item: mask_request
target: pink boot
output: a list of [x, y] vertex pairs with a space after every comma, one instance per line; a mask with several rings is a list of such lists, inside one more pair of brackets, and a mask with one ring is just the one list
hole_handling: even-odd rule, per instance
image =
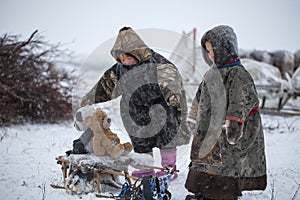
[[[171, 170], [171, 169], [175, 167], [176, 163], [176, 148], [171, 148], [173, 149], [162, 149], [160, 150], [161, 156], [161, 161], [162, 167], [165, 167]], [[156, 173], [156, 176], [162, 176], [166, 175], [166, 172], [163, 170]], [[177, 172], [174, 172], [173, 176], [171, 180], [173, 180], [177, 178], [178, 176]]]

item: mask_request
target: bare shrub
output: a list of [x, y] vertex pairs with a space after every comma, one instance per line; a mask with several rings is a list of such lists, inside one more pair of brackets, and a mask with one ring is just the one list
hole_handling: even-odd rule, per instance
[[59, 50], [60, 45], [51, 45], [35, 32], [25, 41], [20, 41], [20, 36], [6, 34], [0, 37], [0, 108], [1, 112], [0, 117], [0, 126], [5, 126], [13, 124], [21, 124], [26, 122], [37, 123], [54, 123], [64, 121], [72, 118], [71, 114], [72, 112], [71, 99], [72, 79], [67, 73], [55, 68], [58, 59], [62, 59], [72, 56], [64, 50]]

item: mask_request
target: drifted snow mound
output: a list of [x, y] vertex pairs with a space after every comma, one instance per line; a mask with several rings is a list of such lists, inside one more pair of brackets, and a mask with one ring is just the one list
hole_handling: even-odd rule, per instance
[[[287, 93], [285, 92], [290, 90], [290, 84], [285, 80], [281, 78], [281, 74], [278, 68], [266, 63], [257, 61], [251, 59], [243, 58], [245, 59], [241, 59], [241, 61], [243, 65], [249, 72], [251, 74], [258, 89], [263, 88], [274, 89], [276, 92], [276, 97], [283, 96]], [[263, 89], [259, 91], [259, 96], [268, 96], [272, 95], [269, 90], [265, 90]]]

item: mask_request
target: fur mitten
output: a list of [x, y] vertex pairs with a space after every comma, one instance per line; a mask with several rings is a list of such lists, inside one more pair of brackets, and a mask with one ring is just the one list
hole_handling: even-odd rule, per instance
[[83, 107], [88, 105], [92, 105], [93, 103], [94, 102], [90, 102], [92, 101], [86, 96], [82, 98], [80, 102], [80, 107]]
[[188, 114], [187, 118], [188, 126], [191, 132], [192, 133], [194, 134], [196, 127], [197, 121], [197, 117], [198, 107], [196, 106], [192, 106], [190, 112]]
[[239, 122], [228, 120], [226, 120], [226, 126], [225, 124], [226, 134], [226, 138], [229, 144], [234, 145], [238, 143], [239, 141], [243, 136], [243, 132], [244, 124]]
[[169, 97], [167, 102], [169, 106], [176, 107], [180, 104], [180, 96], [178, 95], [172, 94], [174, 95], [172, 95]]
[[187, 119], [188, 125], [188, 127], [191, 132], [194, 133], [194, 132], [196, 128], [196, 121], [190, 118]]

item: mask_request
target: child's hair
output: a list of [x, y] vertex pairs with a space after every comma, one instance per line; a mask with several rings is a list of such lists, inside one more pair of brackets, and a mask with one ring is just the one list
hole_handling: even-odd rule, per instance
[[129, 53], [122, 53], [124, 54], [119, 54], [118, 59], [119, 62], [121, 62], [121, 58], [131, 57], [135, 59], [137, 63], [138, 61], [138, 59], [136, 57]]

